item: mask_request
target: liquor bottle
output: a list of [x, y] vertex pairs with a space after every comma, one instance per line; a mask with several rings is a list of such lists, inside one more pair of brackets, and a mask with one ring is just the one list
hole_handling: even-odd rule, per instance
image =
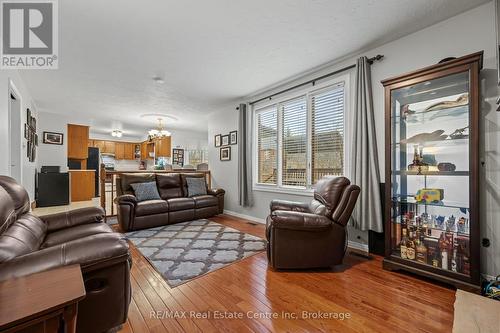
[[421, 263], [427, 264], [427, 254], [428, 250], [423, 241], [423, 236], [421, 236], [418, 240], [417, 238], [416, 255], [416, 260]]
[[407, 259], [411, 260], [415, 260], [416, 252], [415, 246], [414, 233], [413, 228], [411, 228], [408, 240], [406, 247], [406, 251]]
[[442, 232], [439, 241], [439, 247], [441, 254], [441, 267], [446, 270], [448, 270], [448, 247], [446, 238], [444, 232]]
[[451, 261], [451, 269], [453, 272], [457, 272], [457, 265], [458, 267], [457, 260], [457, 247], [455, 246], [453, 250], [453, 255]]
[[434, 253], [434, 254], [432, 258], [432, 262], [431, 262], [433, 267], [440, 267], [440, 254], [439, 252], [435, 250]]
[[407, 241], [408, 243], [407, 234], [407, 230], [408, 229], [404, 228], [402, 230], [402, 238], [400, 244], [400, 248], [401, 258], [403, 259], [407, 259]]

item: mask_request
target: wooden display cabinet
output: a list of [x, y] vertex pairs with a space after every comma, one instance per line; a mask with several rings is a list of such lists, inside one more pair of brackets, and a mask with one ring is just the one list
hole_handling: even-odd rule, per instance
[[465, 289], [478, 289], [480, 281], [479, 158], [479, 73], [482, 67], [483, 51], [382, 81], [385, 88], [385, 141], [386, 145], [385, 232], [386, 238], [384, 268], [392, 270], [404, 270], [444, 282]]

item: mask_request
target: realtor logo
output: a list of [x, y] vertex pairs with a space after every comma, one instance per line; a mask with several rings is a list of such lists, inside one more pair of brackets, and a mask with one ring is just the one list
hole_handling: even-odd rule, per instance
[[1, 7], [1, 19], [2, 17], [1, 32], [2, 40], [0, 54], [1, 52], [1, 63], [0, 68], [5, 69], [57, 69], [58, 65], [58, 49], [57, 2], [53, 0], [10, 1], [4, 0], [0, 1]]

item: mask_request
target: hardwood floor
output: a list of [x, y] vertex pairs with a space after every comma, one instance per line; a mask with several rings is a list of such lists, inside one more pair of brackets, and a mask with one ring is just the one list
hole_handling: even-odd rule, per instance
[[[454, 290], [408, 275], [383, 270], [380, 256], [369, 259], [352, 254], [347, 255], [344, 264], [331, 271], [299, 272], [276, 272], [268, 268], [266, 254], [260, 253], [188, 282], [175, 288], [170, 288], [160, 275], [138, 251], [135, 247], [131, 245], [133, 264], [131, 274], [133, 294], [128, 321], [119, 332], [349, 332], [451, 332], [453, 319]], [[212, 218], [211, 220], [260, 237], [264, 237], [264, 226], [260, 224], [255, 225], [241, 219], [225, 215]], [[321, 315], [345, 314], [345, 319], [316, 318]], [[242, 316], [242, 319], [218, 319], [214, 317], [219, 314]], [[208, 315], [208, 318], [194, 318], [194, 315]], [[303, 317], [303, 311], [307, 311], [310, 318]], [[275, 313], [276, 318], [265, 318]], [[254, 315], [261, 318], [252, 319]]]

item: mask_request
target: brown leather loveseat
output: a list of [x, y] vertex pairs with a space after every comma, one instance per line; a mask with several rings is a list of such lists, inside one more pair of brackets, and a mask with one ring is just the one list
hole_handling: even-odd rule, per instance
[[126, 321], [131, 294], [130, 283], [130, 257], [127, 243], [121, 234], [113, 232], [109, 226], [103, 223], [104, 211], [96, 207], [84, 208], [67, 212], [38, 217], [29, 213], [30, 207], [29, 197], [25, 189], [10, 177], [0, 175], [0, 281], [11, 279], [67, 265], [79, 264], [81, 268], [87, 296], [78, 303], [77, 333], [88, 333], [105, 332], [120, 325]]
[[316, 185], [314, 193], [314, 199], [309, 203], [301, 203], [277, 200], [273, 200], [270, 205], [271, 213], [267, 218], [266, 229], [266, 236], [268, 241], [267, 254], [270, 265], [276, 269], [297, 269], [330, 267], [342, 263], [346, 248], [346, 238], [347, 234], [346, 227], [360, 192], [360, 187], [351, 184], [347, 178], [327, 176], [321, 179]]
[[[117, 206], [118, 221], [123, 232], [166, 225], [191, 220], [211, 217], [224, 212], [224, 197], [225, 191], [221, 189], [210, 189], [206, 188], [207, 194], [189, 197], [186, 179], [190, 177], [205, 179], [205, 175], [201, 173], [124, 173], [116, 178], [117, 196], [114, 201]], [[135, 196], [131, 184], [155, 181], [161, 200], [149, 200], [139, 202]]]

